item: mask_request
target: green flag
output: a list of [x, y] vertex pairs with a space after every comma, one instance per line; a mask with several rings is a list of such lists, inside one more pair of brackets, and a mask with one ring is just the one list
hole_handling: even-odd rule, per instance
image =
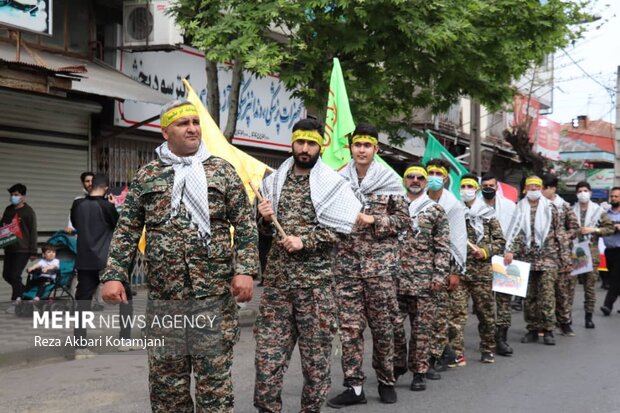
[[355, 126], [350, 109], [349, 102], [342, 72], [338, 58], [334, 58], [329, 90], [325, 129], [325, 148], [321, 158], [324, 162], [335, 170], [339, 170], [351, 160], [349, 145], [347, 135], [354, 131]]
[[449, 163], [451, 167], [451, 170], [449, 174], [449, 180], [448, 189], [460, 200], [460, 177], [468, 172], [466, 168], [451, 154], [448, 151], [430, 132], [427, 132], [427, 138], [426, 147], [422, 161], [425, 165], [429, 160], [437, 158], [443, 159]]

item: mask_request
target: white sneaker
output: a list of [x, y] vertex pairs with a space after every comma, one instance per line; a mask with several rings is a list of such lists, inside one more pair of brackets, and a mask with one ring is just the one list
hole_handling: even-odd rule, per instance
[[97, 354], [88, 349], [84, 348], [78, 348], [80, 349], [75, 349], [74, 354], [74, 359], [77, 360], [81, 360], [86, 359], [93, 358], [98, 355]]

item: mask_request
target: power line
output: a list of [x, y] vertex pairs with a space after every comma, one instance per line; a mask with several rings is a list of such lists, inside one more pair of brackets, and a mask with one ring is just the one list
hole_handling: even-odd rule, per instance
[[561, 51], [581, 70], [586, 76], [599, 85], [609, 92], [611, 94], [615, 94], [616, 92], [615, 90], [605, 85], [598, 80], [587, 72], [583, 67], [579, 65], [579, 63], [571, 57], [569, 53], [564, 50]]

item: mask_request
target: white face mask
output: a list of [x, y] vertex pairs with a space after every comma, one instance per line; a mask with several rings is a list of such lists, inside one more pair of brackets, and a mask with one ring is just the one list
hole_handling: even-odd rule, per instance
[[529, 200], [534, 201], [541, 199], [542, 193], [540, 190], [535, 191], [531, 190], [532, 191], [528, 191], [526, 195]]
[[407, 187], [407, 190], [411, 193], [416, 194], [420, 193], [423, 189], [422, 187]]
[[476, 196], [476, 190], [474, 189], [461, 189], [460, 192], [461, 199], [465, 202], [469, 202], [474, 200]]
[[591, 193], [588, 191], [586, 192], [579, 192], [577, 195], [577, 197], [580, 203], [586, 203], [590, 201], [591, 197]]

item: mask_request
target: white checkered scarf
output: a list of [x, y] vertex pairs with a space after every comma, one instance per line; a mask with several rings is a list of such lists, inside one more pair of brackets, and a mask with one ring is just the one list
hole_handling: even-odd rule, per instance
[[467, 234], [465, 216], [465, 206], [449, 191], [444, 189], [440, 198], [438, 201], [439, 205], [443, 207], [447, 215], [450, 228], [450, 246], [452, 257], [464, 274], [466, 268], [467, 246]]
[[539, 200], [536, 212], [534, 225], [535, 233], [533, 237], [531, 233], [531, 227], [530, 214], [531, 208], [527, 197], [523, 198], [517, 205], [512, 222], [508, 231], [507, 242], [507, 249], [511, 246], [518, 234], [523, 231], [525, 238], [525, 243], [528, 249], [531, 248], [533, 239], [538, 249], [543, 249], [545, 240], [549, 233], [552, 220], [552, 210], [554, 204], [543, 196]]
[[[577, 201], [573, 207], [573, 209], [577, 217], [580, 227], [596, 227], [598, 224], [602, 215], [605, 211], [602, 207], [591, 201], [588, 201], [588, 204], [585, 216], [583, 226], [581, 220], [581, 204]], [[592, 237], [590, 233], [589, 235], [584, 235], [584, 239], [590, 241]]]
[[[358, 213], [362, 210], [362, 205], [355, 196], [347, 181], [325, 164], [319, 158], [310, 172], [309, 178], [311, 199], [316, 213], [318, 223], [326, 227], [331, 228], [340, 233], [350, 234], [356, 221]], [[294, 158], [290, 157], [273, 173], [263, 180], [262, 191], [266, 198], [271, 201], [275, 216], [278, 217], [278, 206], [282, 189], [289, 171], [294, 166]]]
[[418, 198], [410, 202], [409, 207], [409, 213], [411, 220], [411, 227], [413, 232], [415, 238], [419, 234], [418, 215], [422, 213], [429, 207], [436, 202], [430, 199], [426, 193], [422, 193]]
[[516, 204], [510, 200], [498, 194], [495, 198], [495, 202], [494, 206], [496, 218], [497, 218], [499, 222], [503, 232], [504, 236], [507, 236], [507, 232], [514, 215], [515, 214]]
[[474, 229], [476, 236], [476, 244], [479, 245], [484, 236], [484, 222], [487, 221], [495, 216], [495, 211], [491, 208], [483, 201], [477, 198], [476, 198], [470, 207], [465, 209], [466, 220], [469, 219], [470, 226]]
[[360, 184], [354, 160], [350, 162], [341, 170], [340, 174], [348, 180], [356, 196], [364, 206], [367, 206], [366, 195], [372, 194], [377, 195], [395, 195], [406, 196], [401, 177], [397, 175], [394, 171], [384, 166], [373, 160], [365, 176]]
[[175, 156], [170, 150], [166, 141], [155, 150], [162, 163], [172, 166], [174, 171], [174, 182], [172, 191], [171, 212], [170, 218], [174, 218], [179, 212], [180, 203], [183, 202], [190, 216], [191, 221], [198, 227], [199, 234], [205, 243], [209, 244], [211, 235], [208, 195], [208, 185], [203, 163], [211, 156], [202, 142], [194, 155], [186, 157]]

